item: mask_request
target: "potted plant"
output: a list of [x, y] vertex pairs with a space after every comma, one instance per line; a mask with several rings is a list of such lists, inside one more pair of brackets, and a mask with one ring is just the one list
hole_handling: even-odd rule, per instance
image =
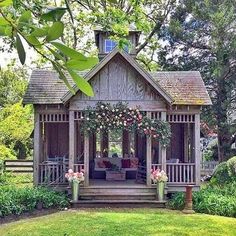
[[67, 171], [69, 172], [65, 174], [65, 176], [71, 184], [72, 190], [72, 199], [73, 201], [77, 201], [79, 196], [79, 184], [84, 181], [84, 173], [82, 172], [73, 172], [72, 168]]
[[164, 199], [164, 190], [165, 184], [168, 180], [167, 174], [166, 174], [164, 170], [161, 170], [161, 172], [158, 168], [157, 170], [152, 170], [151, 173], [151, 178], [154, 184], [155, 183], [157, 186], [157, 198], [159, 201], [163, 201]]

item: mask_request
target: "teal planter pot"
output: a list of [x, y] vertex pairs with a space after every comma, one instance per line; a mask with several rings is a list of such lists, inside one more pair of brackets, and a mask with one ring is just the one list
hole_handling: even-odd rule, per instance
[[165, 182], [157, 182], [157, 197], [158, 201], [164, 201], [164, 194]]
[[78, 201], [79, 195], [79, 183], [77, 182], [72, 182], [72, 200], [74, 201]]

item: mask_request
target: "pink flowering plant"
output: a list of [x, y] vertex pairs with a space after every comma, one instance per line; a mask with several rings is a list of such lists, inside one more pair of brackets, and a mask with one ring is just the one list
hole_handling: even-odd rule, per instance
[[70, 168], [66, 174], [65, 173], [65, 178], [67, 178], [69, 182], [76, 183], [80, 183], [84, 181], [84, 174], [81, 170], [81, 172], [73, 172], [72, 168], [71, 170]]
[[167, 182], [168, 180], [167, 174], [166, 174], [164, 170], [156, 169], [158, 170], [152, 170], [151, 172], [151, 176], [150, 176], [152, 181], [154, 182], [152, 183], [156, 183], [155, 184], [159, 182]]

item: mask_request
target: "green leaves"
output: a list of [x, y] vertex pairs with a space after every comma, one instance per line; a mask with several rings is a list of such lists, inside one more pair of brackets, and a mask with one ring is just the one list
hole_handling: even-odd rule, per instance
[[58, 21], [56, 22], [54, 22], [52, 26], [49, 28], [46, 39], [48, 42], [54, 40], [55, 40], [62, 36], [64, 28], [64, 24], [62, 22]]
[[89, 83], [75, 72], [75, 71], [69, 68], [67, 68], [69, 73], [79, 89], [88, 96], [94, 96], [93, 90]]
[[24, 65], [26, 57], [26, 55], [21, 39], [19, 35], [17, 33], [16, 35], [16, 46], [19, 58], [22, 65]]
[[56, 8], [52, 8], [48, 10], [49, 11], [41, 15], [41, 20], [50, 21], [60, 21], [60, 20], [65, 13], [67, 9], [67, 8], [62, 7], [58, 7]]
[[73, 49], [70, 48], [61, 43], [57, 42], [52, 42], [50, 43], [54, 46], [65, 55], [68, 57], [69, 57], [73, 59], [82, 60], [87, 60], [87, 58], [82, 54]]
[[20, 16], [19, 21], [19, 22], [23, 22], [27, 23], [31, 18], [31, 12], [27, 10], [28, 11], [26, 11]]
[[72, 69], [79, 70], [81, 71], [84, 70], [91, 68], [98, 63], [98, 58], [94, 57], [87, 57], [86, 60], [81, 61], [75, 60], [74, 59], [70, 60], [66, 63], [66, 66]]
[[38, 37], [43, 37], [47, 36], [49, 27], [45, 27], [41, 28], [34, 27], [34, 31], [30, 34], [33, 36]]
[[12, 0], [0, 0], [0, 7], [6, 7], [12, 5]]

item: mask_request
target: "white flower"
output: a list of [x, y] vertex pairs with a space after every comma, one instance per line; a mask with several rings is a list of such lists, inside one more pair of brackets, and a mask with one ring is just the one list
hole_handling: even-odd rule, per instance
[[89, 117], [87, 117], [86, 120], [89, 120]]

